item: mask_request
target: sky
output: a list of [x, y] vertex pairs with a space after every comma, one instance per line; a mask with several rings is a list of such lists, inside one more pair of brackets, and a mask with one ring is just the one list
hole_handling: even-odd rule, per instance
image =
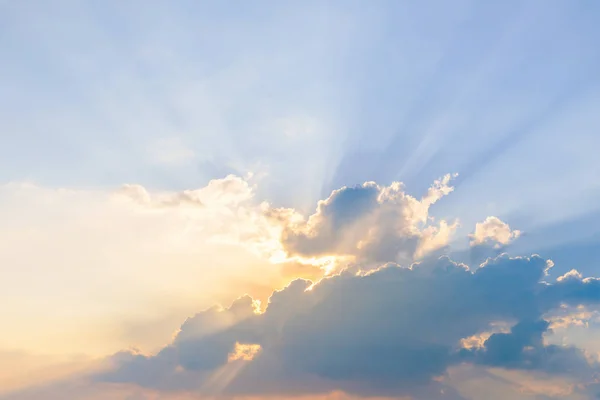
[[0, 400], [183, 400], [212, 399], [389, 400], [600, 399], [600, 46], [600, 3], [587, 0], [330, 1], [232, 2], [190, 1], [0, 0], [0, 379]]

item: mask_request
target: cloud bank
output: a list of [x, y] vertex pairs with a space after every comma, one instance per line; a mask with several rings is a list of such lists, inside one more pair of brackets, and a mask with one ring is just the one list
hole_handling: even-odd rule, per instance
[[[406, 193], [401, 183], [382, 186], [370, 182], [351, 188], [341, 188], [317, 204], [316, 212], [306, 218], [294, 209], [276, 207], [256, 200], [250, 180], [232, 176], [212, 181], [204, 189], [156, 194], [138, 185], [126, 185], [106, 197], [113, 208], [109, 215], [99, 204], [100, 216], [122, 217], [121, 227], [134, 226], [149, 242], [139, 250], [141, 254], [167, 242], [158, 241], [152, 228], [169, 228], [158, 237], [170, 236], [185, 224], [185, 232], [175, 247], [208, 243], [221, 249], [240, 248], [264, 261], [292, 282], [277, 289], [268, 269], [252, 270], [272, 288], [265, 306], [250, 295], [241, 296], [227, 307], [213, 306], [187, 319], [168, 343], [155, 352], [121, 351], [108, 358], [108, 368], [85, 376], [88, 385], [116, 388], [133, 387], [141, 393], [160, 393], [173, 398], [252, 398], [300, 396], [328, 396], [334, 393], [363, 398], [459, 399], [482, 398], [467, 393], [463, 378], [457, 381], [457, 372], [468, 368], [477, 380], [490, 379], [497, 383], [508, 379], [490, 371], [514, 371], [573, 382], [561, 397], [584, 398], [594, 391], [598, 367], [597, 357], [581, 348], [548, 342], [553, 328], [574, 320], [584, 311], [600, 304], [600, 280], [572, 271], [550, 282], [548, 272], [554, 263], [539, 256], [513, 257], [504, 254], [469, 267], [446, 256], [437, 257], [436, 251], [447, 247], [459, 221], [434, 220], [430, 213], [431, 206], [453, 191], [450, 174], [435, 182], [420, 200]], [[506, 245], [520, 235], [495, 216], [477, 225], [470, 239], [478, 246]], [[47, 194], [46, 203], [56, 201], [56, 193]], [[545, 382], [536, 394], [551, 390]], [[211, 257], [225, 257], [227, 253], [212, 252]], [[207, 276], [207, 291], [214, 279]], [[18, 398], [31, 398], [24, 392]], [[66, 197], [82, 195], [68, 192]], [[311, 279], [292, 279], [301, 275]]]
[[[274, 292], [264, 313], [258, 313], [250, 297], [242, 297], [225, 309], [211, 308], [187, 320], [171, 343], [155, 355], [120, 353], [114, 357], [115, 369], [95, 378], [100, 381], [130, 383], [166, 391], [190, 391], [206, 395], [277, 395], [325, 393], [336, 390], [363, 396], [415, 396], [419, 398], [460, 399], [461, 395], [443, 383], [449, 368], [466, 364], [515, 370], [533, 371], [579, 379], [583, 384], [592, 382], [599, 365], [579, 348], [546, 344], [542, 336], [550, 331], [547, 316], [559, 308], [597, 305], [600, 301], [600, 280], [572, 275], [551, 283], [544, 281], [552, 263], [537, 256], [512, 258], [505, 255], [491, 260], [473, 270], [444, 257], [404, 268], [392, 263], [370, 272], [358, 274], [346, 272], [325, 279], [316, 284], [303, 280], [296, 280], [283, 290]], [[464, 339], [493, 330], [499, 321], [508, 324], [510, 331], [492, 333], [478, 346], [464, 348]], [[234, 370], [225, 385], [212, 392], [207, 382], [214, 383], [215, 371]], [[240, 345], [252, 346], [255, 351], [250, 360], [230, 359]]]

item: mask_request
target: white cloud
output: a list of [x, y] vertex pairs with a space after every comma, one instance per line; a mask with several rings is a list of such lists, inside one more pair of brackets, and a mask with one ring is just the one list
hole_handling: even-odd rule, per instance
[[477, 222], [474, 233], [469, 235], [471, 239], [471, 246], [479, 245], [488, 242], [496, 242], [495, 246], [498, 247], [511, 243], [514, 239], [518, 238], [522, 233], [518, 230], [511, 230], [509, 225], [498, 218], [494, 216], [487, 217], [483, 222]]

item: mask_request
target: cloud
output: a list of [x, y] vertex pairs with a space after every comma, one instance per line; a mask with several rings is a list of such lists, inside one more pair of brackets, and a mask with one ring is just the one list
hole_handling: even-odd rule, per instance
[[566, 374], [586, 379], [591, 379], [593, 370], [585, 356], [584, 352], [579, 349], [572, 347], [545, 344], [542, 335], [548, 331], [551, 322], [544, 320], [521, 321], [514, 325], [509, 333], [494, 333], [484, 342], [483, 347], [475, 350], [470, 350], [464, 353], [474, 356], [473, 362], [496, 367], [511, 369], [532, 370]]
[[204, 205], [200, 199], [200, 193], [197, 191], [187, 190], [177, 193], [171, 193], [161, 196], [157, 196], [160, 198], [153, 198], [147, 190], [142, 185], [125, 184], [116, 192], [116, 196], [121, 196], [137, 204], [150, 207], [155, 207], [190, 206], [200, 207]]
[[495, 243], [495, 247], [506, 246], [521, 235], [521, 232], [517, 230], [511, 230], [508, 224], [493, 216], [491, 216], [486, 218], [483, 222], [477, 223], [475, 229], [474, 233], [469, 235], [471, 238], [471, 246], [479, 245], [490, 242]]
[[492, 368], [463, 364], [449, 369], [448, 376], [448, 382], [459, 389], [462, 394], [468, 399], [503, 400], [509, 399], [514, 400], [548, 400], [552, 399], [589, 400], [589, 388], [581, 385], [577, 377], [560, 376], [528, 370], [510, 370], [499, 368]]
[[[352, 263], [368, 269], [389, 261], [412, 260], [414, 256], [444, 246], [453, 231], [453, 223], [432, 224], [427, 213], [430, 206], [451, 191], [449, 175], [436, 182], [420, 201], [406, 194], [400, 182], [384, 187], [370, 182], [352, 189], [344, 187], [319, 203], [318, 212], [306, 221], [296, 210], [277, 208], [257, 198], [255, 182], [251, 175], [244, 177], [230, 175], [194, 189], [177, 191], [158, 191], [135, 184], [126, 184], [115, 190], [54, 189], [31, 184], [8, 184], [0, 187], [0, 240], [3, 244], [0, 263], [17, 266], [4, 278], [0, 300], [12, 304], [26, 292], [28, 301], [20, 303], [21, 313], [6, 315], [7, 328], [4, 335], [10, 348], [25, 348], [33, 352], [88, 352], [86, 336], [100, 343], [94, 355], [110, 354], [132, 342], [148, 352], [168, 340], [176, 326], [161, 321], [176, 321], [193, 312], [195, 307], [230, 301], [240, 293], [247, 293], [265, 302], [271, 292], [300, 277], [315, 281]], [[35, 318], [45, 329], [33, 329], [33, 317], [43, 310], [43, 316]], [[74, 318], [68, 318], [59, 310], [70, 309]], [[20, 331], [26, 326], [32, 326], [25, 335]]]
[[249, 206], [248, 202], [253, 198], [254, 194], [253, 187], [243, 178], [233, 175], [229, 175], [221, 179], [215, 179], [208, 182], [207, 186], [193, 190], [184, 190], [177, 192], [167, 192], [150, 194], [147, 189], [140, 185], [134, 184], [125, 184], [115, 191], [113, 196], [115, 200], [128, 200], [139, 206], [144, 206], [150, 208], [170, 208], [185, 207], [190, 208], [206, 206], [213, 210], [244, 205]]
[[455, 175], [446, 175], [434, 183], [422, 198], [418, 199], [406, 193], [401, 182], [395, 182], [388, 186], [380, 186], [373, 182], [367, 182], [359, 186], [342, 188], [333, 191], [327, 199], [319, 201], [316, 212], [305, 219], [288, 209], [270, 210], [271, 215], [286, 223], [282, 236], [282, 243], [288, 254], [306, 257], [318, 257], [332, 255], [349, 257], [355, 261], [365, 264], [379, 264], [387, 262], [397, 262], [408, 263], [448, 244], [451, 235], [457, 227], [457, 222], [449, 223], [443, 219], [437, 225], [429, 215], [429, 208], [439, 200], [453, 191], [450, 182]]
[[[185, 321], [173, 342], [154, 355], [115, 355], [115, 369], [95, 378], [100, 381], [133, 383], [165, 391], [200, 390], [216, 371], [231, 369], [236, 371], [219, 394], [251, 394], [278, 395], [322, 393], [338, 390], [361, 396], [389, 396], [408, 395], [420, 399], [431, 398], [460, 399], [460, 394], [444, 383], [450, 368], [464, 364], [545, 373], [585, 381], [598, 368], [578, 348], [546, 344], [542, 336], [548, 332], [549, 322], [543, 318], [564, 306], [573, 307], [600, 303], [600, 287], [594, 279], [564, 279], [549, 283], [545, 282], [551, 263], [537, 256], [511, 258], [504, 254], [472, 270], [445, 257], [414, 264], [410, 268], [389, 264], [374, 271], [357, 274], [346, 271], [315, 283], [298, 279], [284, 289], [273, 293], [264, 312], [258, 314], [250, 297], [241, 298], [225, 309], [211, 308]], [[510, 331], [487, 334], [479, 346], [463, 347], [465, 339], [492, 331], [500, 321], [509, 325]], [[240, 345], [259, 349], [251, 360], [231, 360], [230, 356]], [[231, 362], [242, 363], [243, 367], [233, 367]]]
[[[435, 182], [420, 200], [407, 194], [399, 182], [384, 187], [371, 182], [356, 187], [339, 189], [318, 204], [316, 212], [307, 218], [290, 208], [276, 208], [257, 199], [252, 180], [233, 176], [209, 182], [204, 188], [179, 192], [153, 192], [141, 186], [127, 185], [113, 192], [54, 191], [31, 186], [12, 187], [8, 200], [33, 211], [27, 218], [45, 217], [49, 221], [59, 221], [66, 230], [55, 229], [53, 239], [57, 252], [44, 254], [50, 261], [69, 249], [87, 264], [112, 266], [110, 283], [117, 281], [130, 298], [152, 278], [165, 299], [166, 276], [152, 276], [152, 272], [179, 268], [182, 262], [190, 262], [195, 275], [189, 275], [189, 288], [212, 299], [229, 300], [236, 293], [248, 293], [224, 307], [210, 307], [190, 317], [155, 351], [119, 351], [109, 358], [110, 369], [90, 376], [92, 385], [134, 386], [153, 393], [194, 393], [200, 396], [321, 396], [338, 390], [350, 396], [406, 396], [418, 399], [468, 399], [451, 380], [450, 370], [466, 365], [476, 369], [518, 370], [557, 376], [587, 384], [598, 366], [582, 349], [546, 342], [551, 326], [580, 308], [600, 304], [600, 281], [573, 271], [549, 283], [548, 271], [554, 263], [537, 256], [512, 258], [505, 254], [473, 267], [431, 254], [447, 245], [457, 223], [431, 220], [430, 207], [453, 190], [450, 174]], [[134, 279], [125, 282], [119, 268], [83, 256], [118, 254], [134, 265], [143, 265]], [[9, 212], [6, 220], [14, 235], [31, 235], [33, 231], [15, 229], [29, 226]], [[123, 294], [114, 305], [129, 307]], [[97, 238], [98, 249], [89, 246], [89, 237]], [[52, 210], [52, 215], [34, 214], [35, 210]], [[333, 265], [337, 268], [324, 278], [325, 269]], [[160, 330], [160, 317], [150, 330]], [[128, 312], [147, 309], [143, 303]], [[196, 269], [196, 262], [210, 267]], [[111, 297], [118, 293], [111, 285]]]

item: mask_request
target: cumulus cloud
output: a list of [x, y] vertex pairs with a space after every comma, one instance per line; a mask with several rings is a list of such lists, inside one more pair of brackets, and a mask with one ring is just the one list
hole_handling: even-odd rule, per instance
[[591, 366], [583, 351], [574, 347], [561, 346], [543, 343], [543, 334], [549, 331], [550, 322], [543, 320], [530, 320], [519, 322], [512, 327], [509, 333], [494, 333], [486, 340], [481, 348], [465, 352], [466, 356], [474, 356], [470, 361], [496, 367], [501, 367], [509, 369], [533, 370], [554, 373], [568, 374], [586, 379], [592, 379], [594, 370]]
[[488, 216], [483, 222], [477, 223], [473, 234], [470, 234], [471, 242], [470, 241], [471, 246], [480, 245], [486, 243], [493, 243], [498, 248], [502, 246], [506, 246], [521, 235], [520, 230], [511, 230], [510, 226], [495, 216]]
[[406, 193], [401, 182], [395, 182], [388, 186], [382, 186], [370, 181], [355, 187], [345, 187], [333, 191], [328, 198], [319, 202], [315, 213], [305, 219], [288, 209], [269, 210], [269, 214], [286, 223], [282, 235], [282, 243], [288, 254], [306, 257], [317, 257], [331, 255], [346, 257], [364, 264], [375, 264], [389, 262], [408, 263], [448, 244], [451, 235], [457, 227], [457, 221], [450, 222], [442, 220], [436, 224], [429, 214], [429, 208], [439, 200], [453, 191], [450, 181], [457, 175], [447, 175], [435, 182], [420, 200]]
[[[600, 303], [600, 287], [597, 280], [573, 278], [547, 283], [547, 271], [553, 264], [537, 256], [511, 258], [505, 255], [489, 261], [474, 270], [445, 258], [413, 264], [409, 269], [392, 263], [371, 272], [357, 274], [346, 271], [315, 283], [298, 279], [284, 289], [273, 293], [264, 312], [258, 314], [251, 298], [243, 297], [224, 309], [209, 309], [187, 320], [171, 344], [155, 355], [120, 355], [115, 358], [115, 369], [95, 379], [106, 382], [130, 382], [161, 390], [201, 390], [216, 371], [234, 369], [234, 375], [219, 394], [245, 394], [282, 395], [291, 393], [315, 393], [341, 390], [354, 395], [407, 396], [424, 399], [458, 399], [462, 396], [444, 383], [449, 368], [465, 364], [516, 370], [534, 371], [573, 378], [590, 379], [597, 368], [578, 348], [546, 344], [543, 338], [551, 323], [543, 318], [564, 306], [574, 307]], [[258, 349], [250, 361], [230, 358], [241, 345]], [[464, 347], [465, 340], [483, 334], [479, 345]], [[510, 327], [508, 331], [484, 334], [495, 329], [501, 321]], [[235, 367], [231, 363], [243, 363], [243, 367]]]
[[[5, 265], [18, 265], [2, 283], [0, 299], [9, 305], [22, 296], [12, 289], [18, 287], [29, 294], [27, 303], [21, 306], [22, 317], [8, 316], [5, 336], [10, 338], [11, 347], [31, 349], [35, 352], [45, 352], [48, 347], [78, 352], [87, 352], [87, 341], [80, 338], [91, 335], [104, 346], [95, 347], [100, 353], [111, 352], [132, 342], [148, 351], [167, 340], [176, 326], [160, 323], [176, 314], [179, 319], [192, 312], [192, 304], [207, 305], [215, 301], [229, 301], [241, 292], [266, 301], [273, 289], [282, 288], [293, 278], [301, 277], [317, 281], [325, 274], [359, 262], [371, 268], [388, 261], [405, 261], [445, 245], [453, 231], [454, 223], [432, 223], [428, 216], [429, 207], [452, 190], [449, 175], [439, 181], [419, 200], [405, 194], [399, 182], [384, 188], [370, 182], [353, 189], [343, 188], [319, 203], [317, 213], [306, 220], [293, 209], [278, 209], [258, 198], [252, 178], [229, 175], [209, 182], [204, 187], [180, 191], [154, 191], [137, 184], [127, 184], [115, 190], [72, 190], [47, 188], [31, 184], [12, 184], [0, 186], [0, 240], [3, 244], [0, 262]], [[41, 309], [44, 317], [36, 317], [45, 330], [29, 329], [27, 335], [22, 335], [21, 327], [30, 325]], [[76, 318], [67, 319], [59, 310], [72, 309]], [[118, 321], [107, 321], [105, 316], [119, 314]], [[52, 296], [59, 289], [64, 296]]]
[[[108, 370], [91, 375], [91, 385], [137, 387], [145, 393], [192, 393], [196, 396], [256, 397], [315, 396], [340, 391], [349, 396], [404, 396], [415, 399], [469, 399], [453, 381], [450, 372], [466, 365], [478, 370], [497, 369], [559, 376], [583, 384], [591, 382], [598, 364], [581, 349], [547, 342], [553, 328], [573, 319], [583, 308], [600, 304], [600, 281], [572, 271], [550, 283], [547, 272], [554, 264], [538, 256], [512, 258], [505, 254], [472, 268], [447, 258], [424, 257], [447, 245], [458, 221], [432, 220], [429, 207], [453, 191], [450, 174], [435, 182], [420, 200], [407, 194], [399, 182], [384, 187], [371, 182], [335, 191], [326, 199], [319, 202], [315, 213], [306, 218], [293, 209], [277, 208], [255, 199], [254, 188], [248, 180], [229, 175], [197, 190], [165, 193], [151, 192], [141, 186], [127, 185], [87, 206], [67, 207], [57, 214], [63, 226], [71, 227], [69, 220], [86, 223], [70, 232], [94, 232], [99, 227], [114, 227], [115, 243], [103, 239], [103, 251], [86, 248], [84, 254], [133, 254], [145, 260], [142, 278], [146, 280], [156, 259], [169, 261], [156, 267], [172, 269], [192, 254], [221, 268], [203, 268], [202, 281], [209, 282], [197, 290], [214, 297], [214, 286], [225, 274], [228, 290], [248, 293], [225, 307], [211, 307], [185, 320], [168, 344], [153, 352], [121, 351], [110, 357]], [[494, 216], [477, 225], [472, 241], [506, 244], [519, 235]], [[33, 187], [21, 187], [14, 200], [23, 205], [21, 194], [32, 190], [38, 195], [33, 203], [55, 206], [63, 198], [93, 198], [92, 194], [45, 192]], [[226, 273], [224, 260], [241, 266]], [[78, 235], [65, 235], [64, 242], [77, 243]], [[234, 249], [244, 249], [240, 257], [228, 259]], [[19, 220], [7, 214], [9, 225], [19, 226]], [[338, 269], [323, 279], [331, 264]], [[215, 252], [197, 251], [213, 245]], [[251, 263], [269, 261], [259, 269]], [[256, 300], [263, 295], [267, 305]], [[63, 237], [57, 229], [54, 239]]]
[[346, 187], [333, 191], [329, 197], [318, 202], [316, 212], [306, 218], [293, 209], [272, 207], [269, 203], [254, 201], [254, 188], [244, 179], [231, 175], [223, 179], [213, 180], [204, 188], [165, 193], [150, 193], [141, 185], [125, 185], [115, 192], [115, 199], [121, 201], [125, 200], [149, 210], [156, 209], [185, 209], [189, 211], [198, 210], [196, 215], [218, 215], [228, 217], [227, 224], [221, 223], [223, 230], [219, 233], [213, 232], [210, 241], [215, 242], [240, 245], [275, 263], [290, 263], [320, 267], [327, 272], [345, 267], [352, 263], [372, 268], [386, 262], [398, 262], [406, 264], [447, 246], [458, 225], [458, 221], [435, 220], [429, 214], [429, 208], [439, 200], [453, 191], [451, 181], [456, 175], [448, 174], [433, 183], [424, 196], [419, 199], [407, 194], [402, 183], [395, 182], [388, 186], [382, 186], [370, 181], [352, 188]]

